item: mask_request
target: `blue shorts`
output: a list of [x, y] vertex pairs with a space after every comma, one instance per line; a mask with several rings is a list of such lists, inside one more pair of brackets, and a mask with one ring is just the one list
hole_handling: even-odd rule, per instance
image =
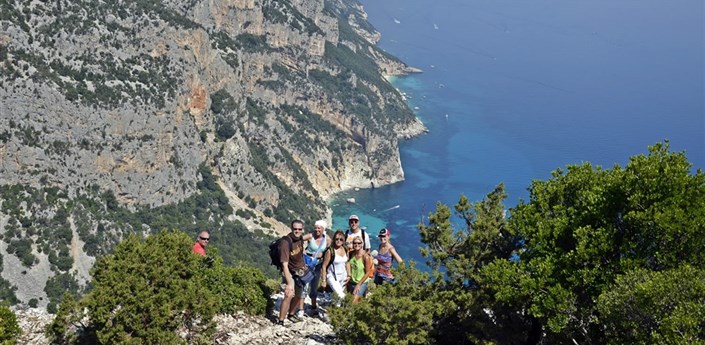
[[[360, 296], [364, 296], [367, 291], [369, 278], [361, 284], [357, 294], [355, 295]], [[348, 285], [348, 293], [352, 293], [357, 285], [358, 284], [351, 281], [350, 281]]]
[[318, 295], [318, 288], [320, 283], [322, 270], [322, 264], [320, 264], [314, 267], [314, 274], [315, 274], [314, 278], [308, 285], [309, 294], [307, 295], [312, 299], [316, 299]]
[[374, 282], [376, 285], [380, 285], [384, 283], [388, 283], [395, 284], [396, 282], [396, 280], [394, 278], [384, 277], [380, 275], [375, 275], [374, 280]]

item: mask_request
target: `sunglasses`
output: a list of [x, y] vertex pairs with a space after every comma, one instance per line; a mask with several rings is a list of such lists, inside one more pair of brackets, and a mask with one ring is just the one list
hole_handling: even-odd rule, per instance
[[304, 229], [302, 228], [292, 228], [292, 230], [297, 231], [301, 231]]
[[200, 240], [209, 241], [209, 237], [200, 237], [199, 235], [199, 238]]
[[363, 243], [359, 242], [353, 242], [353, 245], [360, 245]]
[[341, 242], [345, 240], [344, 238], [336, 238], [335, 241], [341, 241]]
[[358, 220], [349, 220], [349, 223], [358, 223]]

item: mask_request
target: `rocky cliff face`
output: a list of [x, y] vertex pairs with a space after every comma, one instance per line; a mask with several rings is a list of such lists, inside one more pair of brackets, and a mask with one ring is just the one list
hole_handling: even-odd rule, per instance
[[[298, 163], [320, 163], [300, 166], [309, 177], [324, 172], [329, 182], [313, 186], [324, 196], [346, 187], [380, 185], [398, 181], [401, 174], [395, 133], [417, 134], [422, 128], [394, 91], [380, 80], [381, 75], [411, 71], [402, 64], [389, 58], [372, 45], [377, 33], [359, 25], [366, 18], [360, 6], [320, 1], [251, 1], [128, 2], [122, 5], [94, 7], [91, 1], [25, 5], [15, 1], [5, 6], [0, 40], [3, 64], [2, 111], [1, 184], [37, 184], [37, 176], [47, 176], [50, 184], [72, 187], [91, 182], [116, 192], [121, 202], [154, 205], [172, 202], [193, 193], [199, 163], [206, 162], [233, 184], [258, 173], [225, 168], [224, 163], [235, 167], [243, 162], [220, 163], [224, 151], [237, 152], [243, 160], [251, 153], [244, 144], [256, 142], [272, 154], [281, 146]], [[330, 128], [312, 128], [303, 121], [328, 123]], [[288, 173], [274, 161], [272, 168], [286, 180]], [[341, 147], [336, 151], [330, 150], [331, 136], [336, 136]], [[220, 135], [218, 126], [231, 126], [233, 131]], [[266, 183], [251, 180], [253, 186], [267, 190]], [[227, 98], [224, 106], [222, 98], [212, 99], [218, 91]], [[356, 64], [372, 68], [361, 72]], [[359, 168], [345, 167], [354, 161]], [[345, 27], [342, 39], [339, 24]]]
[[[215, 177], [235, 212], [229, 218], [242, 221], [252, 230], [286, 231], [286, 224], [293, 216], [311, 219], [328, 214], [325, 197], [346, 188], [379, 186], [403, 180], [397, 141], [422, 133], [423, 127], [383, 75], [415, 72], [373, 45], [380, 35], [366, 22], [363, 8], [350, 0], [156, 0], [101, 3], [82, 1], [27, 2], [8, 0], [0, 6], [0, 186], [28, 186], [34, 188], [55, 188], [63, 192], [56, 198], [65, 206], [88, 191], [111, 192], [118, 204], [129, 208], [167, 206], [198, 194], [206, 170]], [[36, 206], [3, 202], [0, 210], [1, 254], [5, 257], [2, 276], [15, 287], [30, 276], [41, 286], [52, 273], [68, 272], [71, 268], [57, 266], [51, 255], [85, 262], [99, 254], [85, 252], [72, 217], [62, 218], [69, 233], [64, 240], [69, 253], [37, 240], [42, 236], [21, 220], [32, 219]], [[93, 219], [82, 225], [86, 233], [110, 232], [110, 226]], [[15, 267], [21, 258], [12, 259], [23, 247], [36, 255], [25, 262], [30, 270]], [[16, 294], [21, 301], [43, 296], [39, 290], [27, 294], [21, 285]], [[79, 265], [71, 271], [86, 279], [90, 265]], [[58, 208], [50, 208], [44, 219], [53, 220]]]

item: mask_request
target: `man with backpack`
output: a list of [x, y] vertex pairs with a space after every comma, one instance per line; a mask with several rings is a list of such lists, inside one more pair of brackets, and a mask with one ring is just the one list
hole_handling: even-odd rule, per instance
[[295, 315], [296, 310], [299, 305], [299, 301], [303, 296], [303, 286], [296, 283], [295, 279], [303, 275], [305, 271], [305, 265], [303, 255], [303, 221], [299, 220], [294, 220], [291, 224], [291, 232], [287, 235], [278, 240], [279, 260], [281, 267], [284, 295], [280, 308], [279, 316], [277, 322], [278, 325], [283, 325], [285, 317], [292, 322], [299, 322], [303, 320]]
[[359, 221], [359, 217], [353, 214], [349, 218], [349, 229], [345, 232], [346, 240], [346, 246], [349, 252], [353, 249], [353, 240], [356, 238], [361, 238], [363, 242], [363, 248], [369, 255], [370, 249], [370, 243], [369, 236], [360, 228]]

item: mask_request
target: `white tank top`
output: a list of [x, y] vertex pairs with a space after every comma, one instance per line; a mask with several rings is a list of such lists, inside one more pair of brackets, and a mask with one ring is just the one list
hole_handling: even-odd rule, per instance
[[338, 255], [336, 251], [335, 256], [333, 263], [333, 267], [329, 268], [328, 272], [332, 277], [334, 271], [335, 273], [334, 277], [336, 281], [342, 282], [347, 276], [346, 268], [346, 264], [348, 259], [346, 255]]

